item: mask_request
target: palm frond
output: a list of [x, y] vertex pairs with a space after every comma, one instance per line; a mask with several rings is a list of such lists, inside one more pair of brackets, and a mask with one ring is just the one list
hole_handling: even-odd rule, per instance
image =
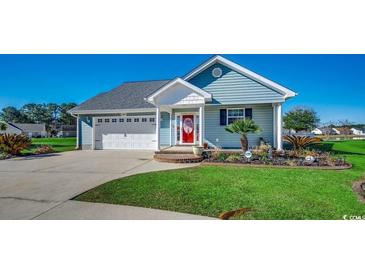
[[302, 136], [288, 135], [283, 137], [283, 140], [293, 145], [294, 150], [301, 150], [307, 147], [312, 144], [318, 143], [322, 140], [320, 138], [316, 137]]
[[253, 121], [255, 120], [247, 119], [241, 119], [235, 121], [231, 124], [226, 127], [225, 126], [225, 130], [231, 133], [237, 133], [242, 135], [246, 135], [249, 133], [257, 133], [261, 132], [261, 130], [259, 126]]

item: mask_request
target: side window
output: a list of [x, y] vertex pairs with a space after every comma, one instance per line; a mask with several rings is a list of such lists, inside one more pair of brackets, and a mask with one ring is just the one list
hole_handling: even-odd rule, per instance
[[119, 120], [120, 123], [123, 123], [124, 121], [123, 117], [122, 119], [121, 117]]
[[232, 123], [236, 120], [240, 120], [245, 118], [244, 111], [243, 107], [242, 109], [228, 109], [227, 114], [227, 124], [231, 124]]
[[131, 118], [127, 118], [126, 120], [127, 122], [131, 122], [132, 121]]
[[112, 121], [112, 123], [116, 123], [117, 121], [117, 119], [113, 118]]
[[148, 120], [152, 123], [155, 122], [155, 118], [151, 118]]
[[147, 122], [147, 118], [142, 118], [142, 122]]
[[102, 123], [103, 121], [104, 120], [99, 118], [97, 121], [98, 123]]
[[139, 118], [134, 118], [134, 122], [139, 122]]
[[109, 123], [110, 121], [110, 119], [105, 119], [105, 121], [104, 119], [105, 123]]

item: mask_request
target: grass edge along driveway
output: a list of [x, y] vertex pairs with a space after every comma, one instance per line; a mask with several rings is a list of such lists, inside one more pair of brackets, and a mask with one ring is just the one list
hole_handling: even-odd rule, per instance
[[279, 220], [288, 219], [292, 220], [309, 219], [342, 219], [344, 215], [350, 215], [365, 216], [365, 204], [360, 203], [356, 194], [352, 189], [353, 182], [363, 178], [365, 170], [365, 141], [344, 141], [342, 142], [327, 142], [332, 151], [345, 155], [347, 160], [353, 164], [353, 169], [340, 171], [305, 169], [289, 169], [270, 167], [255, 168], [247, 167], [233, 167], [201, 166], [194, 168], [146, 173], [123, 178], [112, 181], [95, 188], [77, 197], [76, 200], [83, 201], [128, 205], [168, 210], [214, 217], [225, 211], [246, 207], [254, 208], [256, 210], [239, 218], [244, 219], [275, 219]]
[[76, 137], [69, 137], [59, 138], [55, 137], [53, 138], [32, 138], [32, 143], [30, 147], [22, 152], [23, 155], [29, 155], [33, 154], [36, 150], [36, 149], [42, 145], [48, 145], [52, 147], [55, 151], [56, 152], [62, 152], [75, 150], [76, 142]]

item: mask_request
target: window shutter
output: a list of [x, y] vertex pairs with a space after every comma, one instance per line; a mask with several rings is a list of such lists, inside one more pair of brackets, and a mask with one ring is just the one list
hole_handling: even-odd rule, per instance
[[245, 111], [245, 118], [248, 118], [252, 120], [252, 108], [246, 108]]
[[227, 125], [227, 110], [225, 109], [220, 109], [220, 125], [223, 126]]

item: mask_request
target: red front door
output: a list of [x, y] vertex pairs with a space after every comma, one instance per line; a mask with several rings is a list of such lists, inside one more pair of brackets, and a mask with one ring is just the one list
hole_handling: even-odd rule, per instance
[[194, 143], [194, 115], [183, 115], [182, 118], [182, 142], [185, 143]]

